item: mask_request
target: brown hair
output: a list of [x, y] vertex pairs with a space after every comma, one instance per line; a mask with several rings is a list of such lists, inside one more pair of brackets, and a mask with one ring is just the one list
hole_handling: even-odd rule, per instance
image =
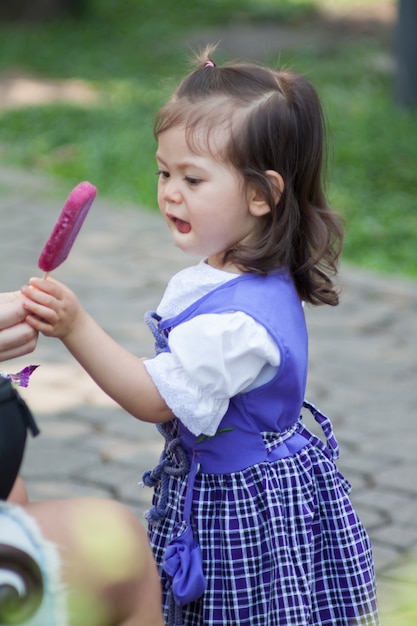
[[[338, 304], [338, 294], [330, 277], [335, 275], [343, 238], [340, 216], [328, 207], [323, 185], [326, 141], [323, 111], [315, 89], [303, 76], [286, 70], [265, 68], [256, 64], [240, 63], [216, 66], [209, 60], [214, 47], [209, 47], [196, 58], [198, 67], [184, 78], [172, 97], [156, 116], [154, 131], [156, 136], [175, 126], [185, 126], [189, 142], [200, 141], [202, 132], [209, 147], [213, 128], [227, 133], [227, 139], [218, 158], [237, 169], [245, 182], [257, 186], [272, 211], [262, 218], [262, 228], [256, 242], [225, 251], [225, 258], [246, 271], [264, 274], [280, 268], [288, 268], [301, 299], [312, 304]], [[283, 177], [284, 189], [280, 195], [266, 174], [266, 170], [274, 170]]]

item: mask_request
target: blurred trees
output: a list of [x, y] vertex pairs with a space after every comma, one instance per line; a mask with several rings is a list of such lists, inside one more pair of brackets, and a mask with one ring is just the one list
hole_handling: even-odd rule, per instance
[[87, 6], [88, 0], [0, 0], [0, 21], [40, 21], [67, 16], [78, 17], [83, 14]]

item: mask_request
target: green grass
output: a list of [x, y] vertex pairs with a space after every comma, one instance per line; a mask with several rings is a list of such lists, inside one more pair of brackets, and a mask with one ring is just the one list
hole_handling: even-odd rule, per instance
[[[91, 0], [83, 20], [58, 20], [50, 23], [25, 25], [14, 24], [0, 25], [0, 72], [18, 69], [57, 79], [76, 78], [84, 80], [100, 94], [95, 106], [46, 105], [0, 112], [0, 161], [55, 174], [69, 187], [86, 178], [97, 185], [101, 194], [155, 208], [154, 144], [151, 127], [154, 113], [186, 70], [189, 51], [181, 43], [181, 34], [188, 31], [231, 22], [253, 23], [264, 20], [298, 21], [312, 14], [317, 3], [310, 0], [124, 0], [123, 4], [114, 0]], [[281, 63], [307, 75], [317, 87], [326, 110], [331, 131], [331, 151], [329, 195], [333, 204], [344, 216], [347, 228], [344, 258], [369, 268], [416, 277], [417, 217], [414, 188], [417, 171], [417, 114], [398, 110], [393, 102], [393, 76], [385, 61], [388, 51], [372, 39], [355, 42], [329, 54], [301, 48], [282, 53]]]

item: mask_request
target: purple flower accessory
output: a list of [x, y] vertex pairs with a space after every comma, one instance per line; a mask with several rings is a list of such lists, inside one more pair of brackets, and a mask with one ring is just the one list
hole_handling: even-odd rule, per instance
[[40, 365], [29, 365], [24, 368], [16, 374], [9, 374], [0, 371], [0, 376], [9, 379], [15, 387], [28, 387], [29, 379], [32, 374]]

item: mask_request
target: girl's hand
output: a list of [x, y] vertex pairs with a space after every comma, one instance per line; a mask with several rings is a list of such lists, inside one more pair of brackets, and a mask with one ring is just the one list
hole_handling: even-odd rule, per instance
[[31, 278], [28, 285], [22, 287], [21, 292], [25, 298], [23, 305], [27, 313], [26, 322], [35, 330], [47, 336], [56, 337], [64, 341], [74, 332], [81, 321], [84, 311], [74, 293], [64, 285], [54, 279], [48, 277], [47, 279], [41, 278]]

